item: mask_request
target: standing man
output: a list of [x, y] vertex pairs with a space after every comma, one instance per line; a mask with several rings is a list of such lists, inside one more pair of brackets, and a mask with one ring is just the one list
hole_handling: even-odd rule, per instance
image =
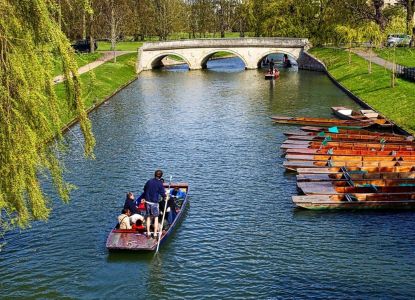
[[155, 219], [154, 220], [154, 238], [157, 238], [158, 228], [159, 204], [161, 198], [164, 200], [166, 197], [165, 191], [162, 180], [163, 172], [160, 170], [156, 170], [155, 173], [154, 178], [147, 181], [144, 187], [144, 198], [146, 202], [146, 212], [147, 218], [146, 222], [147, 226], [147, 236], [150, 237], [150, 232], [151, 218]]

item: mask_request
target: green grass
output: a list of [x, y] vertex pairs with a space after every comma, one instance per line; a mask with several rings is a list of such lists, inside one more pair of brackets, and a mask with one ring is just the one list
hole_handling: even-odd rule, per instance
[[[77, 53], [76, 56], [76, 60], [79, 68], [80, 67], [81, 67], [96, 60], [100, 58], [103, 54], [101, 53], [96, 52], [96, 53], [89, 54], [91, 53]], [[54, 68], [53, 75], [56, 76], [62, 74], [62, 65], [58, 63], [56, 63]]]
[[[396, 63], [405, 66], [415, 67], [415, 48], [397, 47], [396, 50]], [[394, 49], [392, 48], [384, 48], [380, 49], [376, 49], [375, 51], [379, 57], [392, 62], [393, 61]]]
[[[137, 54], [135, 53], [123, 55], [118, 57], [116, 63], [111, 62], [107, 62], [100, 66], [94, 69], [94, 76], [91, 76], [91, 72], [85, 73], [80, 76], [83, 88], [85, 103], [85, 107], [89, 108], [105, 99], [125, 84], [136, 77], [135, 66]], [[61, 103], [64, 103], [66, 93], [64, 84], [60, 83], [55, 86], [55, 90], [59, 99], [62, 99]], [[65, 116], [65, 123], [67, 123], [73, 119], [73, 115]], [[67, 115], [67, 111], [63, 104], [61, 108], [63, 115]]]
[[397, 79], [395, 88], [391, 88], [391, 73], [380, 66], [372, 64], [372, 74], [368, 74], [368, 62], [352, 53], [352, 63], [348, 64], [348, 54], [345, 50], [326, 48], [314, 48], [309, 51], [325, 63], [329, 71], [335, 79], [357, 96], [368, 104], [399, 125], [412, 133], [415, 133], [415, 84], [401, 79]]
[[[117, 43], [116, 44], [116, 49], [114, 50], [121, 51], [137, 51], [138, 48], [142, 46], [143, 42], [119, 42]], [[110, 51], [111, 49], [111, 43], [106, 41], [98, 41], [98, 51]]]

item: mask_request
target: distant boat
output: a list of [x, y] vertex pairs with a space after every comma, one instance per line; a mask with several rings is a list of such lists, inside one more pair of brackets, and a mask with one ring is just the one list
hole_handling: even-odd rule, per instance
[[347, 107], [343, 107], [342, 106], [338, 107], [331, 107], [333, 113], [341, 119], [348, 120], [357, 120], [355, 121], [364, 120], [371, 120], [379, 126], [382, 127], [390, 127], [394, 126], [394, 124], [385, 119], [385, 118], [378, 113], [372, 110], [363, 110], [355, 111]]
[[[119, 223], [111, 231], [106, 242], [106, 248], [111, 251], [112, 250], [144, 251], [152, 251], [156, 250], [158, 241], [157, 239], [149, 238], [144, 234], [146, 228], [142, 227], [135, 229], [119, 229]], [[160, 240], [160, 245], [165, 242], [179, 222], [183, 215], [186, 206], [188, 202], [188, 196], [189, 188], [187, 183], [172, 183], [170, 186], [171, 189], [178, 187], [181, 191], [185, 193], [185, 197], [181, 199], [179, 198], [177, 202], [177, 214], [172, 224], [167, 227], [162, 233]], [[168, 186], [165, 182], [164, 186], [167, 190]], [[165, 220], [165, 225], [167, 221]]]

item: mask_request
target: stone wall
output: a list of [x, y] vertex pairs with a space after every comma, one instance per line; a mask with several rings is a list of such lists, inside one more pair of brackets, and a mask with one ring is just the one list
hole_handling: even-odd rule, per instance
[[322, 62], [307, 52], [303, 51], [297, 62], [298, 64], [299, 69], [309, 70], [322, 72], [326, 72], [326, 68], [323, 62]]

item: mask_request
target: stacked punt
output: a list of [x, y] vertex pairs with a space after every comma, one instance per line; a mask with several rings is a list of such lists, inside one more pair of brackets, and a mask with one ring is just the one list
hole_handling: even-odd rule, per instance
[[391, 209], [415, 209], [415, 143], [413, 137], [389, 133], [375, 132], [364, 130], [342, 129], [337, 127], [325, 128], [307, 126], [295, 131], [285, 132], [287, 139], [281, 147], [287, 160], [283, 164], [287, 171], [297, 171], [297, 186], [301, 195], [292, 197], [296, 206], [309, 209], [372, 209], [376, 208]]

